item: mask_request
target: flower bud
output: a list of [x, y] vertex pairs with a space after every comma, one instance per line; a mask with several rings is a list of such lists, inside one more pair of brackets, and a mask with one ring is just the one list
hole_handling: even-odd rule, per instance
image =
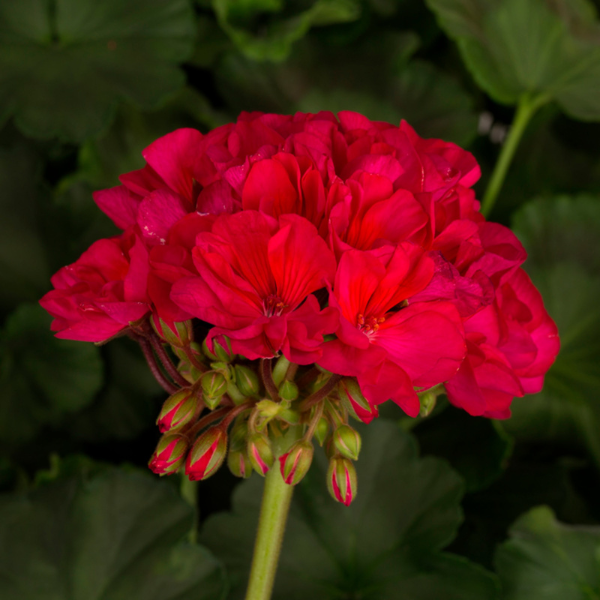
[[223, 395], [227, 390], [227, 382], [225, 376], [221, 373], [217, 371], [210, 371], [203, 375], [200, 380], [201, 386], [204, 393], [203, 398], [206, 405], [212, 410], [218, 406]]
[[150, 321], [153, 329], [163, 341], [177, 348], [182, 348], [188, 346], [193, 339], [193, 330], [191, 321], [175, 322], [166, 322], [155, 314], [152, 314]]
[[377, 406], [371, 406], [367, 399], [363, 395], [359, 385], [355, 378], [345, 377], [338, 383], [338, 392], [341, 402], [353, 417], [365, 423], [369, 423], [371, 420], [379, 415]]
[[336, 450], [343, 456], [351, 460], [357, 460], [361, 449], [361, 438], [357, 431], [347, 425], [343, 425], [337, 428], [336, 428], [333, 434], [333, 443]]
[[227, 393], [229, 397], [237, 407], [247, 401], [247, 397], [243, 394], [242, 394], [233, 381], [229, 380], [227, 386]]
[[246, 449], [248, 433], [248, 422], [246, 416], [242, 416], [237, 418], [230, 432], [230, 447], [236, 449]]
[[249, 438], [248, 443], [248, 456], [253, 467], [260, 475], [265, 476], [274, 463], [274, 456], [269, 439], [265, 434], [256, 433]]
[[287, 380], [279, 387], [279, 394], [282, 399], [290, 401], [297, 400], [299, 393], [298, 387], [295, 382]]
[[329, 432], [329, 422], [327, 418], [321, 417], [319, 420], [315, 429], [314, 437], [316, 438], [320, 446], [322, 447]]
[[333, 498], [347, 506], [349, 506], [352, 501], [355, 497], [357, 492], [357, 480], [355, 468], [352, 462], [348, 458], [337, 455], [330, 459], [329, 467], [327, 475], [327, 481], [328, 489]]
[[212, 361], [221, 361], [227, 363], [233, 362], [235, 355], [232, 351], [230, 341], [228, 337], [223, 335], [220, 335], [215, 337], [211, 340], [212, 344], [212, 351], [209, 347], [206, 338], [202, 344], [202, 349], [205, 355]]
[[429, 416], [434, 409], [436, 405], [437, 399], [437, 394], [432, 391], [427, 391], [419, 394], [420, 406], [420, 410], [419, 414], [421, 417], [425, 417]]
[[252, 473], [252, 465], [247, 454], [244, 450], [237, 450], [231, 449], [228, 454], [227, 461], [228, 466], [232, 474], [237, 477], [248, 478]]
[[227, 451], [227, 433], [219, 426], [209, 428], [197, 439], [188, 455], [186, 462], [185, 471], [191, 481], [196, 481], [206, 479], [215, 473], [221, 466], [225, 458]]
[[235, 371], [235, 380], [237, 387], [245, 397], [258, 397], [260, 390], [260, 384], [257, 373], [248, 367], [240, 365], [235, 365], [234, 369]]
[[150, 469], [155, 473], [161, 475], [169, 475], [177, 472], [184, 462], [187, 454], [189, 445], [185, 437], [175, 434], [168, 434], [161, 437], [155, 450], [148, 464]]
[[286, 375], [291, 364], [289, 360], [283, 355], [278, 358], [273, 367], [272, 373], [272, 377], [274, 382], [276, 386], [279, 386], [283, 381]]
[[312, 443], [301, 440], [293, 445], [288, 452], [279, 457], [280, 467], [282, 476], [285, 483], [289, 485], [295, 485], [301, 481], [309, 470], [312, 461], [314, 450]]
[[180, 390], [169, 397], [163, 405], [156, 422], [161, 432], [164, 433], [172, 429], [181, 427], [189, 423], [193, 419], [196, 414], [198, 404], [198, 400], [190, 389], [186, 388]]

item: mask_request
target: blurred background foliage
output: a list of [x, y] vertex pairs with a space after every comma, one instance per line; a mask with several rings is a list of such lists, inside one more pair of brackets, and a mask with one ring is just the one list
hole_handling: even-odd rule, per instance
[[[178, 498], [178, 478], [160, 482], [144, 468], [159, 436], [154, 422], [164, 395], [152, 378], [137, 347], [125, 339], [103, 346], [56, 340], [49, 334], [49, 317], [36, 305], [56, 269], [75, 260], [94, 240], [117, 232], [92, 201], [91, 191], [116, 185], [120, 174], [143, 166], [142, 148], [178, 126], [206, 130], [235, 119], [240, 110], [276, 112], [356, 110], [375, 120], [410, 122], [421, 136], [451, 140], [473, 151], [484, 173], [475, 190], [482, 197], [519, 102], [536, 96], [545, 100], [527, 127], [490, 218], [513, 227], [530, 254], [526, 266], [559, 327], [563, 348], [540, 395], [515, 400], [512, 419], [500, 423], [471, 417], [441, 402], [428, 419], [407, 420], [393, 407], [386, 407], [375, 435], [364, 428], [365, 450], [359, 465], [359, 504], [348, 509], [330, 506], [316, 472], [298, 489], [287, 543], [290, 549], [274, 594], [276, 598], [508, 598], [516, 600], [599, 598], [600, 494], [600, 28], [597, 0], [80, 0], [23, 0], [0, 2], [0, 596], [5, 600], [240, 598], [254, 529], [260, 483], [257, 476], [240, 485], [225, 469], [201, 485], [197, 507]], [[368, 530], [356, 527], [369, 508], [384, 516]], [[379, 434], [386, 442], [389, 461], [375, 451]], [[199, 512], [201, 546], [197, 545], [193, 511]], [[351, 548], [363, 546], [372, 549], [372, 562]], [[312, 580], [298, 576], [320, 568]]]

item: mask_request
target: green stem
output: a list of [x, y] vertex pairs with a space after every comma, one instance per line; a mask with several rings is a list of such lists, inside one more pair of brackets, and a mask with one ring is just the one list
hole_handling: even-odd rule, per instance
[[277, 460], [275, 465], [270, 469], [266, 477], [259, 522], [246, 600], [270, 600], [288, 514], [294, 486], [284, 484]]
[[481, 211], [483, 215], [487, 217], [491, 211], [501, 188], [514, 155], [527, 125], [539, 107], [549, 100], [545, 95], [540, 95], [532, 97], [528, 94], [523, 94], [519, 100], [514, 120], [511, 126], [507, 137], [503, 145], [484, 196]]
[[190, 543], [195, 544], [197, 541], [197, 536], [199, 520], [198, 507], [198, 481], [190, 481], [186, 475], [182, 473], [181, 478], [180, 491], [182, 498], [192, 506], [194, 513], [193, 525], [188, 535], [188, 539]]

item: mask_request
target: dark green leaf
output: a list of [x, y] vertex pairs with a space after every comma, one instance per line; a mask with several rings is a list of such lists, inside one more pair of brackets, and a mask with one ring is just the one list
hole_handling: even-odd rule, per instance
[[496, 421], [480, 417], [471, 417], [465, 411], [450, 407], [438, 414], [424, 419], [412, 430], [418, 438], [421, 449], [424, 454], [432, 454], [447, 459], [451, 464], [465, 479], [466, 490], [470, 492], [487, 487], [502, 474], [512, 450], [512, 441], [498, 425]]
[[584, 266], [593, 274], [600, 274], [600, 252], [597, 247], [600, 236], [600, 198], [589, 195], [583, 195], [578, 197], [560, 196], [552, 198], [540, 198], [525, 205], [513, 218], [513, 229], [528, 250], [527, 269], [533, 273], [540, 268], [550, 267], [558, 262], [568, 260]]
[[39, 234], [38, 217], [36, 210], [39, 192], [36, 186], [37, 176], [41, 166], [37, 155], [27, 143], [21, 140], [4, 147], [0, 147], [0, 210], [2, 214], [0, 221], [0, 308], [9, 309], [19, 302], [27, 300], [36, 301], [47, 288], [50, 275], [45, 249]]
[[409, 59], [419, 46], [419, 39], [411, 32], [382, 32], [377, 39], [369, 37], [351, 46], [334, 47], [323, 44], [312, 38], [299, 44], [291, 58], [283, 64], [258, 63], [235, 54], [229, 54], [217, 66], [217, 79], [220, 90], [234, 110], [260, 110], [282, 112], [331, 110], [334, 114], [344, 109], [359, 112], [374, 120], [381, 120], [397, 124], [404, 118], [424, 137], [439, 137], [465, 145], [471, 142], [477, 131], [477, 122], [472, 99], [453, 78], [426, 61]]
[[90, 0], [28, 0], [21, 2], [4, 2], [0, 4], [0, 121], [13, 114], [19, 127], [29, 135], [42, 138], [56, 137], [79, 142], [97, 133], [108, 123], [119, 100], [126, 99], [147, 108], [154, 107], [176, 91], [183, 83], [183, 74], [175, 66], [190, 55], [195, 34], [192, 8], [186, 0], [130, 0], [125, 3], [115, 0], [106, 0], [100, 3]]
[[546, 97], [557, 101], [563, 110], [576, 118], [587, 120], [600, 120], [600, 33], [592, 4], [587, 0], [568, 1], [532, 0], [427, 0], [428, 5], [436, 13], [440, 23], [447, 33], [458, 42], [463, 58], [479, 85], [497, 101], [510, 104], [515, 104], [523, 94]]
[[465, 512], [465, 520], [449, 550], [460, 554], [488, 568], [492, 568], [494, 555], [497, 545], [506, 539], [508, 528], [524, 512], [541, 504], [548, 504], [564, 519], [574, 522], [589, 522], [593, 517], [583, 498], [573, 484], [573, 480], [584, 476], [587, 481], [586, 488], [593, 487], [592, 478], [579, 466], [572, 461], [562, 459], [552, 460], [552, 449], [546, 453], [521, 444], [516, 446], [516, 451], [503, 475], [486, 489], [468, 494], [464, 499], [462, 504]]
[[[265, 60], [280, 61], [288, 57], [292, 44], [302, 38], [312, 26], [319, 26], [352, 21], [360, 16], [360, 4], [355, 0], [311, 0], [307, 9], [306, 2], [283, 2], [283, 0], [251, 0], [247, 2], [238, 2], [234, 0], [213, 0], [212, 4], [221, 27], [245, 55], [255, 60]], [[251, 26], [262, 19], [261, 26]]]
[[[276, 600], [352, 598], [398, 600], [434, 599], [457, 600], [496, 598], [496, 586], [493, 576], [463, 559], [438, 552], [451, 541], [461, 520], [460, 502], [462, 487], [459, 477], [443, 462], [432, 458], [419, 459], [413, 439], [392, 423], [379, 421], [362, 428], [363, 448], [358, 464], [358, 495], [350, 507], [344, 507], [330, 498], [325, 487], [325, 461], [320, 452], [305, 481], [296, 489], [273, 595]], [[215, 515], [206, 522], [201, 538], [229, 568], [235, 587], [232, 599], [241, 598], [247, 577], [258, 515], [262, 481], [256, 476], [238, 487], [234, 495], [232, 513]]]
[[44, 485], [28, 495], [7, 496], [0, 500], [0, 584], [3, 600], [164, 600], [214, 600], [224, 598], [224, 584], [222, 568], [203, 547], [184, 544], [180, 541], [192, 525], [192, 511], [168, 484], [140, 474], [109, 469], [104, 472], [58, 480]]
[[390, 80], [390, 99], [402, 118], [407, 120], [421, 136], [440, 138], [465, 146], [469, 145], [477, 133], [477, 117], [474, 110], [473, 99], [451, 76], [423, 60], [413, 60], [405, 66], [398, 69], [395, 77]]
[[106, 346], [107, 384], [91, 405], [76, 414], [68, 423], [68, 428], [75, 438], [91, 442], [97, 442], [109, 439], [131, 439], [155, 422], [160, 408], [160, 400], [166, 396], [151, 374], [138, 345], [128, 339], [117, 339]]
[[2, 389], [0, 408], [2, 415], [0, 419], [0, 438], [7, 442], [22, 442], [34, 435], [43, 423], [55, 423], [67, 413], [79, 410], [90, 403], [102, 382], [102, 364], [97, 347], [93, 344], [55, 339], [49, 329], [51, 319], [41, 307], [34, 305], [22, 305], [9, 317], [0, 338], [0, 385]]
[[600, 223], [599, 201], [590, 197], [571, 198], [562, 197], [554, 199], [537, 200], [524, 207], [515, 220], [516, 229], [531, 257], [531, 262], [525, 264], [542, 295], [547, 310], [557, 323], [561, 341], [561, 351], [547, 375], [542, 393], [513, 401], [511, 419], [503, 423], [503, 427], [518, 438], [533, 440], [555, 440], [584, 445], [600, 465], [600, 440], [597, 434], [600, 427], [600, 311], [598, 303], [600, 292], [600, 281], [597, 276], [600, 259], [597, 242]]
[[511, 539], [500, 546], [496, 556], [496, 564], [503, 586], [504, 600], [589, 600], [597, 600], [600, 596], [600, 527], [571, 527], [558, 522], [550, 508], [542, 506], [533, 509], [519, 519], [510, 530]]

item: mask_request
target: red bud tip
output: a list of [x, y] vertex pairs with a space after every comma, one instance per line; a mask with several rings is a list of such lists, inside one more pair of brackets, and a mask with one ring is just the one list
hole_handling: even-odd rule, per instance
[[162, 433], [178, 428], [182, 427], [190, 422], [196, 415], [198, 401], [190, 389], [183, 389], [170, 396], [164, 403], [157, 420], [157, 425]]
[[327, 477], [327, 482], [329, 491], [333, 498], [348, 507], [356, 496], [357, 488], [357, 480], [355, 468], [352, 462], [346, 458], [338, 455], [333, 457], [330, 461]]
[[274, 463], [274, 457], [270, 442], [266, 435], [257, 433], [257, 434], [252, 435], [248, 441], [248, 456], [253, 467], [260, 475], [265, 476]]
[[338, 391], [340, 399], [342, 403], [353, 417], [367, 424], [379, 415], [377, 406], [372, 406], [362, 393], [359, 385], [355, 378], [345, 377], [338, 382]]
[[215, 473], [220, 467], [224, 461], [227, 451], [227, 433], [217, 425], [204, 432], [195, 442], [186, 460], [185, 471], [190, 480], [194, 481], [206, 479]]
[[302, 480], [308, 471], [312, 461], [314, 450], [312, 443], [304, 441], [300, 441], [293, 445], [291, 449], [285, 454], [279, 457], [281, 473], [285, 483], [289, 485], [296, 485]]
[[185, 460], [188, 449], [188, 443], [185, 437], [173, 434], [169, 434], [161, 437], [157, 446], [149, 462], [149, 468], [155, 473], [161, 475], [169, 475], [175, 473], [181, 467]]
[[227, 459], [228, 466], [233, 475], [237, 477], [248, 478], [252, 473], [252, 465], [245, 451], [230, 450]]

